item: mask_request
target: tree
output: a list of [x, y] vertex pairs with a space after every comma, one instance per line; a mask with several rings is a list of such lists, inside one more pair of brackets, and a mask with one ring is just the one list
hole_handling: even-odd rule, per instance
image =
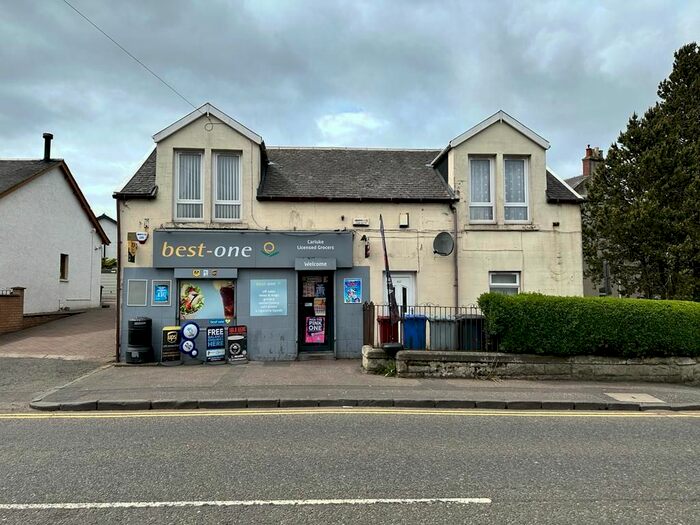
[[651, 298], [700, 300], [700, 48], [695, 42], [684, 46], [676, 52], [673, 70], [668, 78], [661, 82], [657, 92], [660, 100], [640, 118], [635, 114], [630, 118], [626, 129], [611, 146], [605, 160], [588, 183], [588, 196], [583, 208], [584, 257], [589, 267], [588, 273], [597, 281], [604, 280], [604, 266], [606, 262], [613, 277], [627, 294], [638, 294]]

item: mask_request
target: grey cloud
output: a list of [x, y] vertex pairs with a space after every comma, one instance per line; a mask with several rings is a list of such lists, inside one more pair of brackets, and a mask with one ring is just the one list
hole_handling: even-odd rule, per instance
[[[700, 19], [700, 5], [693, 1], [675, 2], [670, 10], [666, 2], [561, 2], [295, 1], [164, 1], [160, 2], [71, 0], [76, 6], [197, 105], [209, 101], [264, 136], [267, 144], [310, 145], [325, 143], [331, 137], [342, 145], [440, 148], [453, 137], [502, 108], [552, 142], [547, 161], [561, 177], [579, 174], [581, 157], [586, 143], [608, 147], [634, 111], [642, 112], [656, 100], [656, 84], [670, 72], [673, 51], [694, 38]], [[65, 157], [97, 212], [113, 212], [111, 191], [128, 177], [153, 147], [151, 136], [192, 109], [147, 73], [60, 1], [5, 2], [0, 25], [0, 157], [39, 157], [43, 130], [55, 133], [55, 155]]]

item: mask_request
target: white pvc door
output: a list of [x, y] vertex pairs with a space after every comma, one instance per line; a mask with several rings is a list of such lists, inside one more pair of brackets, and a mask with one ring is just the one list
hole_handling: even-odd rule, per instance
[[[416, 304], [415, 287], [415, 273], [405, 272], [395, 272], [391, 272], [392, 281], [395, 287], [397, 304], [400, 306], [412, 306]], [[384, 288], [384, 301], [386, 305], [388, 303], [388, 299], [386, 287], [386, 277], [383, 284]]]

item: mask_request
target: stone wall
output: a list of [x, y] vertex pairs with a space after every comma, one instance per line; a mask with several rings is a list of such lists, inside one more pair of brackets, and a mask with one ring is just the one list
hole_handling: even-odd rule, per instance
[[[587, 356], [562, 357], [488, 352], [456, 352], [405, 350], [396, 355], [396, 374], [400, 377], [471, 378], [538, 379], [586, 380], [685, 383], [700, 383], [700, 359], [680, 357], [633, 359]], [[366, 346], [363, 350], [363, 367], [368, 373], [386, 368], [389, 358], [382, 350]]]

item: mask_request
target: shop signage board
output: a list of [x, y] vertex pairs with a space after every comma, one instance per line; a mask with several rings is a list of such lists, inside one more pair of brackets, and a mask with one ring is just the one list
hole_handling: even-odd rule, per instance
[[277, 316], [287, 316], [287, 279], [254, 279], [250, 281], [250, 315], [254, 317]]
[[227, 360], [229, 364], [238, 364], [248, 362], [247, 341], [247, 326], [243, 325], [234, 326], [228, 327], [227, 332]]
[[162, 331], [161, 362], [161, 364], [168, 365], [177, 365], [182, 364], [180, 348], [179, 346], [180, 340], [180, 326], [165, 326]]
[[352, 232], [273, 232], [245, 231], [241, 232], [201, 230], [156, 230], [153, 235], [153, 263], [156, 268], [222, 269], [227, 268], [296, 268], [298, 259], [316, 260], [320, 264], [329, 265], [303, 268], [308, 270], [316, 269], [349, 268], [353, 266], [352, 255], [353, 241]]
[[295, 261], [295, 270], [305, 270], [309, 271], [316, 270], [336, 270], [336, 260], [333, 258], [297, 258]]

